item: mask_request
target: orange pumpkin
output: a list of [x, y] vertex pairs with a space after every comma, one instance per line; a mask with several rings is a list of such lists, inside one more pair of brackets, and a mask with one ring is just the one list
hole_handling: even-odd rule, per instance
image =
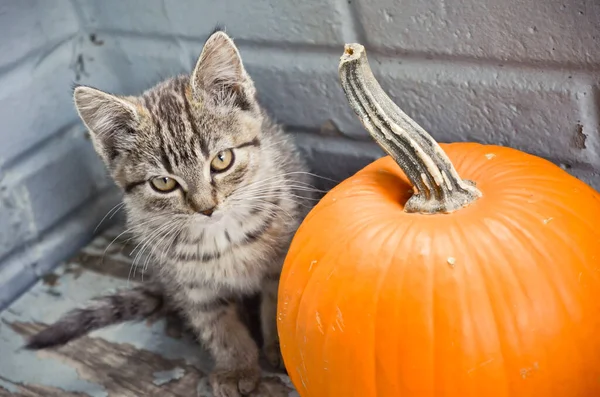
[[283, 358], [291, 378], [301, 397], [600, 397], [600, 194], [545, 159], [505, 147], [467, 143], [439, 145], [387, 97], [371, 73], [363, 46], [347, 45], [339, 67], [342, 85], [351, 105], [370, 134], [389, 153], [332, 189], [307, 216], [295, 236], [285, 262], [279, 288], [278, 327]]

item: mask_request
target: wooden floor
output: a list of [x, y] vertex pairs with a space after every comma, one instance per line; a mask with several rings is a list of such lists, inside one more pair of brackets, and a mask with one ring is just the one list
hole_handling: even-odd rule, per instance
[[[38, 397], [140, 397], [149, 396], [172, 397], [211, 397], [206, 377], [212, 366], [209, 356], [191, 337], [163, 319], [152, 322], [119, 325], [100, 330], [57, 349], [35, 352], [21, 349], [25, 338], [58, 319], [60, 315], [93, 297], [127, 285], [141, 278], [139, 270], [129, 282], [131, 263], [134, 255], [130, 255], [133, 248], [121, 238], [110, 244], [119, 233], [120, 229], [112, 229], [97, 238], [77, 255], [51, 273], [0, 314], [0, 396]], [[253, 396], [270, 396], [285, 397], [298, 396], [285, 375], [265, 371], [261, 387]]]

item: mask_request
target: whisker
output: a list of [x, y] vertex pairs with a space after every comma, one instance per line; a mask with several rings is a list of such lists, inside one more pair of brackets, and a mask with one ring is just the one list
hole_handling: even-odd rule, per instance
[[271, 214], [278, 214], [281, 212], [288, 216], [291, 220], [294, 217], [287, 211], [280, 206], [272, 203], [258, 201], [256, 204], [261, 204], [263, 205], [240, 204], [236, 204], [236, 208], [248, 208], [252, 210], [255, 209], [264, 210]]
[[177, 229], [174, 228], [167, 231], [158, 241], [154, 242], [150, 245], [150, 251], [147, 256], [142, 266], [142, 281], [144, 280], [144, 276], [147, 271], [150, 260], [154, 258], [156, 260], [162, 261], [162, 255], [164, 255], [164, 251], [157, 256], [160, 257], [156, 259], [155, 250], [161, 246], [162, 241], [166, 240], [170, 236], [174, 234]]
[[285, 182], [279, 183], [272, 182], [262, 185], [253, 186], [253, 187], [249, 189], [245, 189], [242, 191], [254, 191], [258, 189], [277, 188], [306, 189], [304, 190], [322, 193], [326, 193], [326, 190], [319, 189], [310, 185], [306, 184], [301, 184], [296, 182], [294, 183], [283, 183]]
[[269, 192], [275, 190], [280, 190], [284, 189], [287, 191], [291, 190], [304, 191], [324, 194], [328, 192], [325, 190], [319, 189], [308, 184], [303, 184], [296, 181], [291, 183], [279, 180], [280, 181], [271, 181], [266, 183], [260, 184], [253, 186], [245, 186], [236, 190], [229, 197], [240, 194], [245, 194], [259, 192]]
[[[241, 205], [237, 205], [237, 207], [241, 207], [245, 206], [251, 209], [257, 208], [258, 209], [267, 209], [271, 213], [277, 214], [278, 212], [277, 210], [281, 211], [291, 219], [295, 218], [291, 214], [280, 205], [276, 204], [263, 200], [258, 199], [253, 202], [243, 201]], [[260, 204], [263, 206], [261, 207], [256, 206], [251, 204]]]
[[148, 224], [155, 221], [155, 218], [151, 218], [151, 219], [141, 223], [142, 224], [137, 224], [130, 227], [125, 230], [121, 233], [117, 235], [105, 249], [102, 256], [102, 262], [108, 250], [112, 245], [115, 241], [116, 241], [123, 235], [127, 233], [129, 233], [133, 231], [137, 228], [139, 228], [144, 225]]
[[[128, 277], [128, 283], [131, 278], [132, 270], [134, 279], [138, 263], [139, 255], [142, 254], [145, 249], [146, 244], [156, 237], [172, 224], [172, 223], [185, 217], [177, 214], [173, 215], [166, 215], [162, 214], [153, 217], [146, 221], [133, 225], [129, 230], [135, 230], [139, 231], [142, 238], [133, 250], [129, 254], [130, 256], [134, 254], [137, 249], [142, 245], [142, 249], [135, 256], [131, 265]], [[144, 233], [143, 227], [153, 222], [159, 222], [162, 221], [166, 221], [166, 223], [153, 230], [148, 234]]]
[[[130, 253], [130, 257], [145, 240], [146, 243], [141, 247], [144, 248], [145, 244], [156, 236], [160, 235], [164, 230], [169, 228], [171, 226], [171, 222], [167, 220], [164, 224], [153, 230], [147, 235], [145, 239], [140, 242]], [[136, 259], [140, 253], [141, 249], [140, 250], [136, 255]]]
[[295, 197], [290, 195], [284, 196], [279, 197], [270, 195], [265, 195], [263, 196], [254, 196], [250, 198], [241, 198], [243, 199], [232, 200], [232, 203], [238, 203], [246, 201], [261, 201], [268, 205], [276, 206], [274, 205], [276, 204], [265, 200], [266, 199], [274, 198], [286, 200], [296, 205], [303, 206], [303, 207], [312, 208], [316, 203], [312, 202], [308, 203], [305, 202], [304, 198], [299, 199]]
[[293, 172], [289, 172], [281, 174], [281, 175], [285, 176], [292, 175], [307, 175], [312, 177], [321, 179], [336, 183], [340, 183], [341, 181], [329, 178], [316, 174], [310, 172], [302, 171], [291, 171]]
[[319, 189], [307, 182], [295, 180], [294, 179], [290, 180], [285, 178], [286, 176], [297, 175], [307, 175], [312, 177], [330, 181], [336, 184], [340, 182], [338, 181], [312, 173], [303, 171], [294, 171], [290, 172], [284, 173], [265, 178], [262, 178], [245, 185], [239, 187], [231, 196], [237, 194], [242, 189], [246, 192], [256, 189], [265, 188], [268, 186], [288, 187], [293, 186], [298, 190], [302, 187], [314, 189], [313, 192], [320, 193], [326, 193], [327, 191]]
[[[178, 232], [174, 234], [174, 236], [171, 241], [166, 250], [164, 250], [163, 255], [165, 255], [165, 256], [170, 252], [171, 248], [171, 247], [177, 238], [178, 238], [188, 225], [189, 222], [182, 222], [180, 225]], [[164, 262], [164, 258], [160, 260]]]
[[302, 200], [302, 201], [307, 200], [317, 202], [321, 199], [318, 198], [306, 197], [290, 193], [286, 194], [280, 193], [281, 194], [277, 194], [269, 195], [271, 194], [266, 194], [247, 196], [239, 196], [243, 199], [247, 199], [249, 200], [257, 198], [278, 198], [282, 199], [291, 198], [296, 198]]
[[[142, 245], [141, 249], [137, 253], [134, 258], [132, 264], [130, 268], [130, 276], [133, 268], [133, 277], [135, 278], [136, 271], [138, 264], [138, 260], [143, 254], [146, 247], [151, 241], [160, 236], [162, 232], [170, 226], [170, 222], [166, 222], [166, 223], [150, 233], [146, 238], [142, 239], [130, 254], [131, 256], [139, 246]], [[128, 284], [130, 278], [128, 276]]]
[[[156, 243], [154, 248], [152, 250], [152, 255], [155, 248], [160, 248], [163, 240], [167, 240], [171, 235], [170, 241], [166, 249], [161, 250], [161, 254], [160, 254], [158, 259], [160, 262], [164, 262], [166, 256], [170, 251], [172, 245], [176, 239], [179, 234], [188, 226], [189, 221], [183, 221], [174, 226], [172, 230], [165, 235], [165, 237]], [[147, 268], [147, 262], [144, 267]]]
[[294, 140], [293, 137], [289, 136], [287, 136], [284, 138], [269, 143], [271, 144], [261, 146], [262, 149], [266, 149], [271, 147], [276, 146], [282, 143], [288, 143]]
[[[173, 219], [164, 215], [163, 215], [159, 217], [155, 217], [150, 220], [132, 226], [130, 230], [139, 232], [142, 237], [147, 237], [145, 231], [146, 233], [147, 229], [142, 227], [147, 225], [156, 221], [160, 223], [158, 227], [162, 227], [166, 224], [163, 222], [169, 222]], [[136, 250], [140, 244], [139, 242], [138, 245], [129, 253], [130, 257]], [[157, 228], [151, 228], [148, 233], [156, 232]]]
[[[111, 216], [109, 218], [109, 219], [113, 219], [112, 218], [125, 204], [124, 202], [120, 202], [110, 209], [101, 220], [94, 230], [93, 233], [94, 235], [100, 226], [109, 215]], [[110, 215], [111, 214], [114, 210], [114, 214]]]

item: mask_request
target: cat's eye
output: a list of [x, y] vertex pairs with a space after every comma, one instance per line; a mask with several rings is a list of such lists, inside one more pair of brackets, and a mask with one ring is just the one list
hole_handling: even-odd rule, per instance
[[158, 177], [150, 180], [151, 186], [157, 191], [162, 193], [166, 193], [171, 192], [178, 188], [179, 185], [175, 179], [167, 177]]
[[218, 153], [212, 160], [210, 166], [212, 172], [220, 173], [225, 171], [231, 167], [234, 161], [234, 155], [232, 149], [228, 149]]

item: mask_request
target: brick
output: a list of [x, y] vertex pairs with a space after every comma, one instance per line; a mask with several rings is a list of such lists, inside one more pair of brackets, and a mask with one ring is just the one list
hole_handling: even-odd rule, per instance
[[7, 305], [35, 282], [41, 276], [52, 270], [57, 264], [76, 252], [79, 248], [89, 241], [97, 224], [107, 211], [118, 202], [119, 196], [112, 192], [108, 192], [97, 197], [86, 206], [73, 213], [54, 228], [28, 244], [27, 248], [19, 251], [0, 262], [0, 310], [4, 309]]
[[378, 158], [385, 154], [375, 143], [367, 142], [358, 142], [350, 140], [346, 138], [334, 137], [325, 137], [309, 133], [292, 133], [294, 134], [295, 140], [303, 156], [309, 163], [312, 173], [316, 174], [314, 185], [319, 189], [324, 190], [328, 190], [347, 178], [351, 176]]
[[91, 29], [125, 30], [141, 34], [180, 35], [187, 37], [196, 37], [204, 39], [213, 30], [217, 23], [224, 25], [229, 33], [236, 38], [246, 40], [322, 44], [341, 43], [345, 13], [338, 11], [333, 0], [314, 2], [284, 2], [276, 0], [256, 0], [245, 5], [235, 0], [224, 0], [210, 3], [192, 0], [130, 0], [125, 2], [117, 0], [107, 0], [100, 2], [93, 2], [78, 0], [81, 8], [87, 20], [87, 26]]
[[[74, 254], [93, 237], [96, 228], [105, 215], [116, 205], [121, 201], [122, 197], [119, 191], [113, 189], [95, 195], [85, 205], [72, 212], [46, 233], [45, 232], [37, 242], [37, 248], [44, 253], [36, 261], [32, 263], [37, 275], [43, 275], [50, 271], [60, 262]], [[114, 223], [114, 219], [105, 219], [96, 231], [101, 232], [107, 227]]]
[[10, 188], [5, 185], [0, 185], [0, 225], [0, 258], [2, 258], [10, 252], [32, 238], [37, 234], [31, 218], [31, 212], [28, 193], [23, 187], [17, 188]]
[[4, 131], [10, 131], [11, 139], [5, 139], [0, 147], [0, 164], [11, 162], [21, 154], [77, 120], [76, 112], [73, 106], [71, 95], [71, 87], [73, 80], [73, 72], [69, 67], [73, 50], [68, 46], [63, 46], [58, 48], [49, 56], [39, 63], [34, 60], [21, 64], [19, 68], [8, 75], [0, 75], [0, 117]]
[[41, 151], [9, 171], [13, 185], [26, 190], [29, 202], [32, 220], [38, 232], [43, 232], [53, 226], [61, 219], [111, 185], [101, 162], [96, 155], [91, 144], [85, 137], [79, 127], [46, 147]]
[[273, 117], [286, 125], [303, 129], [317, 129], [322, 125], [330, 120], [343, 132], [362, 137], [367, 135], [349, 106], [340, 84], [337, 69], [340, 54], [314, 54], [307, 52], [282, 53], [242, 47], [241, 53], [249, 73], [254, 80], [257, 88], [259, 99]]
[[55, 0], [50, 2], [42, 0], [22, 0], [18, 1], [6, 1], [0, 2], [0, 28], [2, 35], [0, 42], [0, 69], [13, 63], [31, 53], [36, 57], [42, 57], [56, 45], [67, 40], [78, 31], [79, 25], [76, 14], [70, 0]]
[[596, 51], [600, 44], [599, 18], [600, 4], [597, 0], [581, 0], [540, 2], [535, 0], [435, 0], [431, 1], [355, 0], [359, 17], [369, 45], [394, 54], [401, 52], [454, 55], [470, 57], [525, 61], [551, 61], [575, 64], [600, 62], [600, 52]]

